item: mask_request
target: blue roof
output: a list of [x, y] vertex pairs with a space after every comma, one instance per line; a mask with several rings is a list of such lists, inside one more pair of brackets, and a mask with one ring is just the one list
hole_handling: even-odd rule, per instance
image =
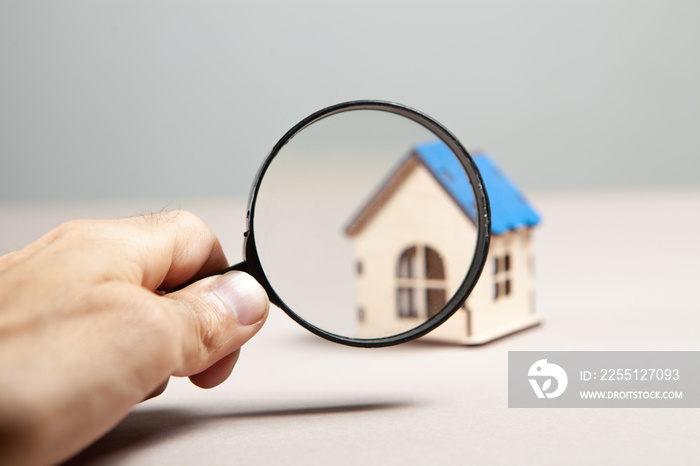
[[[500, 234], [527, 226], [536, 226], [541, 219], [520, 191], [487, 154], [481, 153], [472, 156], [484, 182], [490, 204], [492, 223], [491, 230], [493, 234]], [[459, 162], [449, 148], [441, 141], [432, 141], [425, 143], [419, 144], [414, 147], [415, 152], [433, 174], [468, 215], [474, 220], [476, 212], [473, 194], [466, 173]]]

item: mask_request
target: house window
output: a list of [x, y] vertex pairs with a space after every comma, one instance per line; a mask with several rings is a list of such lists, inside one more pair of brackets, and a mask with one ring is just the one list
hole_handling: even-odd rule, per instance
[[417, 307], [415, 304], [415, 289], [411, 288], [399, 287], [398, 290], [398, 311], [399, 317], [404, 318], [417, 317], [418, 315]]
[[508, 253], [504, 255], [494, 258], [494, 262], [493, 272], [494, 278], [493, 299], [497, 300], [511, 294], [512, 289], [511, 274], [511, 257]]
[[426, 319], [438, 313], [444, 306], [447, 300], [446, 289], [446, 276], [442, 258], [438, 252], [428, 246], [412, 246], [402, 252], [398, 260], [397, 275], [397, 309], [399, 318], [419, 318]]
[[416, 254], [417, 248], [413, 247], [408, 249], [403, 252], [400, 258], [399, 264], [398, 277], [405, 278], [415, 278], [417, 274], [415, 269], [416, 265]]

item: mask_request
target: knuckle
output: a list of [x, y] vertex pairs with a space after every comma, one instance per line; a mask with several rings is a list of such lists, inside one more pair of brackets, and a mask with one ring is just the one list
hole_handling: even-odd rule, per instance
[[214, 304], [209, 303], [199, 295], [190, 293], [186, 290], [181, 290], [173, 300], [179, 303], [180, 311], [184, 320], [183, 331], [187, 333], [183, 337], [183, 358], [185, 365], [196, 373], [207, 367], [213, 356], [218, 354], [226, 343], [225, 335], [226, 323], [224, 318]]
[[200, 222], [202, 221], [194, 214], [189, 211], [181, 209], [170, 210], [150, 213], [136, 216], [129, 219], [131, 221], [144, 224], [148, 226], [160, 226], [166, 224], [175, 224], [183, 222], [185, 223]]
[[198, 322], [198, 333], [203, 351], [209, 354], [216, 352], [219, 348], [221, 344], [221, 336], [223, 328], [223, 324], [221, 316], [218, 310], [211, 309], [208, 305], [204, 309], [200, 308], [196, 314], [195, 320]]
[[67, 242], [71, 243], [75, 242], [83, 246], [90, 244], [100, 237], [105, 235], [105, 231], [108, 221], [102, 220], [88, 220], [83, 219], [79, 220], [72, 220], [62, 224], [49, 233], [49, 242]]
[[57, 239], [79, 235], [86, 231], [94, 230], [97, 221], [93, 220], [72, 220], [62, 224], [52, 231], [53, 238]]
[[169, 219], [170, 221], [188, 229], [192, 231], [207, 232], [209, 231], [209, 229], [202, 219], [193, 213], [189, 211], [185, 210], [179, 210], [171, 212], [172, 215]]

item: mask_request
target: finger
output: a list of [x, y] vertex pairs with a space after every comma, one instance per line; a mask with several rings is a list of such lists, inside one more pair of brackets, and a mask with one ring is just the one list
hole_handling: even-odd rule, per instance
[[[90, 269], [77, 268], [86, 276], [98, 281], [117, 280], [141, 285], [151, 290], [162, 289], [167, 290], [212, 274], [226, 268], [228, 264], [218, 239], [198, 217], [186, 211], [173, 211], [118, 220], [84, 220], [72, 221], [62, 225], [22, 250], [10, 254], [0, 259], [0, 272], [41, 253], [55, 255], [60, 252], [79, 250], [82, 256], [94, 253], [94, 258], [102, 257], [107, 260], [89, 262]], [[64, 266], [66, 259], [85, 263], [84, 257], [74, 254], [62, 258], [61, 262]]]
[[233, 271], [222, 275], [203, 279], [179, 291], [166, 295], [162, 299], [170, 300], [172, 313], [180, 321], [181, 333], [181, 354], [172, 375], [187, 376], [201, 373], [218, 361], [236, 351], [260, 329], [268, 314], [269, 302], [264, 290], [249, 274]]
[[147, 234], [140, 243], [140, 247], [133, 249], [133, 257], [143, 272], [142, 285], [150, 289], [162, 288], [166, 290], [174, 288], [185, 283], [205, 277], [226, 268], [228, 263], [218, 239], [200, 218], [189, 212], [180, 210], [124, 219]]
[[207, 389], [212, 388], [217, 386], [227, 379], [232, 372], [240, 354], [240, 348], [232, 353], [224, 357], [205, 370], [197, 374], [191, 375], [189, 378], [193, 384], [201, 388]]
[[148, 400], [156, 397], [163, 393], [167, 387], [168, 386], [169, 378], [168, 378], [155, 389], [145, 397], [143, 401], [147, 401]]

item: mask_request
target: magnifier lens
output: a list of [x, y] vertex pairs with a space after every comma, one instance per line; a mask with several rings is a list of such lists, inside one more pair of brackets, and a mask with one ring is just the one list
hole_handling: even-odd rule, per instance
[[313, 122], [294, 135], [277, 153], [260, 178], [251, 221], [259, 262], [267, 281], [291, 316], [317, 331], [344, 339], [365, 340], [384, 339], [411, 331], [443, 312], [446, 306], [457, 307], [455, 295], [464, 291], [465, 281], [474, 260], [478, 236], [474, 193], [461, 159], [431, 130], [402, 115], [374, 109], [362, 109], [337, 113]]

